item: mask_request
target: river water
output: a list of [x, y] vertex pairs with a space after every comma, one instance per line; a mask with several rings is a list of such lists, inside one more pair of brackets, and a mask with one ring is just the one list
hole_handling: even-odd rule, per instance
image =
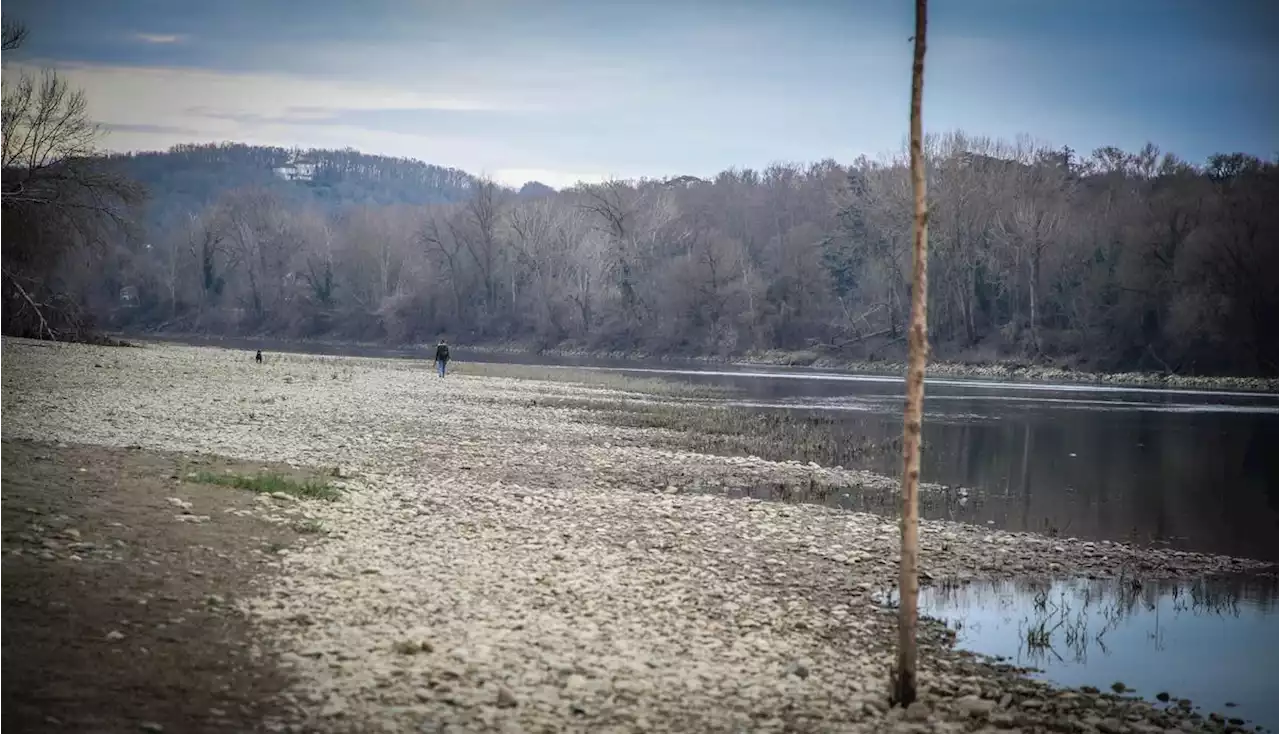
[[[948, 518], [1015, 531], [1043, 532], [1099, 540], [1106, 539], [1276, 561], [1277, 555], [1277, 447], [1280, 425], [1276, 396], [1218, 391], [1166, 390], [1083, 385], [1053, 385], [928, 378], [926, 392], [922, 480], [976, 491], [964, 505], [947, 507]], [[638, 367], [616, 369], [735, 387], [746, 397], [730, 401], [760, 410], [801, 410], [831, 416], [876, 440], [900, 436], [904, 390], [901, 378], [822, 373], [808, 370], [696, 370]], [[902, 471], [898, 454], [879, 454], [866, 467], [895, 477]]]

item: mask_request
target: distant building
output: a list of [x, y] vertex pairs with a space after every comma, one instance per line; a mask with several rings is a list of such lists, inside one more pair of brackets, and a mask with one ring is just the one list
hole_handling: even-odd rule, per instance
[[315, 175], [316, 163], [296, 156], [285, 165], [273, 169], [275, 175], [285, 180], [294, 181], [311, 181]]

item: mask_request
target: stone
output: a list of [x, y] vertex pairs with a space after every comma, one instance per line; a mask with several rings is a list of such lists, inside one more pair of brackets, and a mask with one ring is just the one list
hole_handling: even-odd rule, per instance
[[1096, 727], [1103, 734], [1127, 734], [1128, 730], [1127, 726], [1117, 719], [1108, 717], [1099, 721]]
[[993, 711], [996, 706], [996, 702], [989, 699], [984, 699], [974, 695], [967, 695], [956, 700], [956, 706], [963, 712], [972, 717], [986, 717]]
[[497, 691], [496, 703], [499, 708], [512, 708], [518, 706], [518, 700], [515, 694], [508, 687], [500, 685]]
[[915, 701], [906, 708], [905, 717], [908, 721], [922, 722], [928, 720], [931, 712], [927, 705], [920, 701]]
[[1005, 712], [992, 713], [989, 718], [989, 723], [997, 728], [1010, 729], [1017, 725], [1017, 719], [1013, 714]]
[[166, 499], [169, 504], [187, 513], [191, 511], [193, 507], [192, 503], [177, 497], [170, 497]]
[[808, 679], [810, 672], [809, 668], [806, 664], [805, 661], [801, 660], [792, 663], [787, 670], [787, 674], [802, 679]]
[[393, 646], [394, 651], [402, 655], [415, 655], [419, 653], [429, 653], [433, 651], [433, 645], [427, 640], [407, 639], [396, 642]]
[[105, 635], [105, 639], [108, 641], [119, 641], [125, 639], [125, 635], [121, 632], [117, 630], [112, 630]]

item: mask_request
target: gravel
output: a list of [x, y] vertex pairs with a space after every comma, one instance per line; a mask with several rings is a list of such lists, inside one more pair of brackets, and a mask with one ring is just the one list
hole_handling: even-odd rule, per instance
[[[921, 704], [905, 711], [884, 705], [897, 619], [879, 600], [897, 581], [898, 525], [880, 517], [811, 506], [728, 499], [713, 489], [748, 481], [798, 481], [811, 477], [884, 487], [895, 481], [863, 472], [662, 450], [645, 445], [646, 431], [574, 422], [571, 410], [532, 407], [538, 396], [609, 397], [608, 391], [558, 383], [455, 376], [439, 380], [426, 362], [282, 355], [255, 366], [251, 353], [192, 347], [100, 348], [4, 340], [4, 437], [220, 454], [236, 458], [334, 468], [347, 492], [338, 502], [299, 501], [328, 531], [327, 540], [281, 558], [285, 571], [260, 597], [237, 601], [298, 679], [290, 695], [306, 717], [290, 726], [311, 731], [969, 731], [988, 726], [1069, 731], [1225, 730], [1233, 726], [1114, 694], [1059, 690], [1018, 676], [1018, 671], [953, 650], [942, 627], [927, 621], [921, 628]], [[1023, 575], [1164, 576], [1257, 571], [1265, 565], [1245, 560], [1004, 532], [945, 522], [924, 522], [920, 530], [925, 581]]]

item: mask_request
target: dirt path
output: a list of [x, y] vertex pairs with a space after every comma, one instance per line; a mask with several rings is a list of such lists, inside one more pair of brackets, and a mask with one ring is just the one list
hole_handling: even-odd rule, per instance
[[132, 450], [5, 440], [3, 444], [3, 724], [7, 731], [183, 732], [268, 730], [274, 720], [291, 717], [276, 695], [290, 681], [275, 665], [273, 656], [253, 645], [248, 622], [235, 605], [278, 569], [279, 549], [299, 546], [300, 534], [289, 524], [263, 520], [282, 513], [246, 491], [176, 480], [194, 467], [212, 471], [256, 471], [260, 465]]

